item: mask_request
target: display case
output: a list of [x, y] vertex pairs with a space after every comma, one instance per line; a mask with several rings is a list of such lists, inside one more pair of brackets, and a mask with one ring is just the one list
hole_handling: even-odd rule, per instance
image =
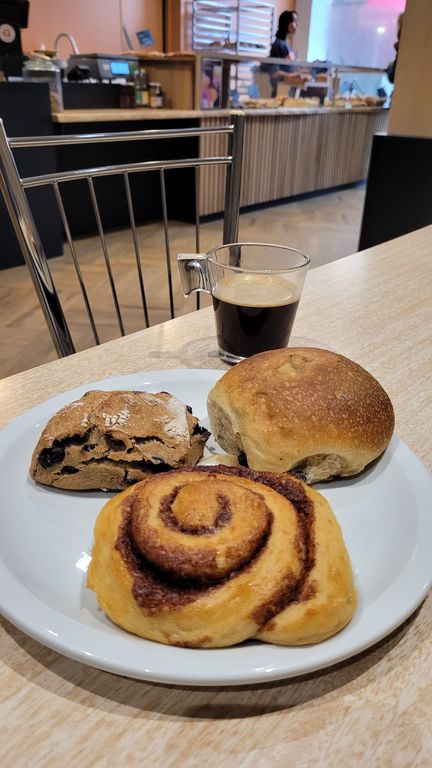
[[[384, 70], [376, 68], [342, 66], [327, 61], [297, 62], [288, 64], [281, 59], [251, 55], [244, 55], [208, 49], [195, 52], [196, 60], [195, 85], [195, 109], [282, 107], [334, 107], [343, 108], [384, 106], [387, 102], [387, 94], [383, 82], [386, 78]], [[284, 77], [284, 72], [290, 72], [289, 80]]]
[[[380, 83], [385, 77], [383, 70], [373, 68], [340, 66], [324, 61], [286, 63], [283, 59], [266, 57], [256, 54], [241, 54], [213, 47], [200, 50], [178, 53], [133, 52], [142, 66], [146, 69], [149, 80], [159, 82], [165, 95], [165, 104], [168, 109], [183, 110], [205, 110], [270, 107], [322, 107], [379, 106], [385, 103], [387, 96]], [[285, 82], [282, 77], [277, 84], [276, 96], [272, 99], [272, 80], [277, 73], [283, 73], [285, 67], [292, 73], [308, 73], [308, 82], [295, 81]]]

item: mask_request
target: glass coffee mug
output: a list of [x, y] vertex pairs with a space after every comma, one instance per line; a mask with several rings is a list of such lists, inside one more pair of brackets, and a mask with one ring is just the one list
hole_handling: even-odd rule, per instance
[[211, 294], [215, 316], [219, 355], [225, 362], [232, 364], [259, 352], [287, 346], [300, 298], [310, 258], [294, 248], [263, 243], [234, 243], [217, 247], [204, 254], [178, 254], [177, 258], [183, 292], [186, 296], [194, 292], [201, 291]]

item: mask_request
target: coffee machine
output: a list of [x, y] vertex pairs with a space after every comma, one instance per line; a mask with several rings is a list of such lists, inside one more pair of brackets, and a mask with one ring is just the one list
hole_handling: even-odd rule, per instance
[[29, 0], [0, 0], [0, 68], [4, 73], [6, 78], [14, 76], [21, 76], [23, 64], [26, 58], [22, 55], [21, 36], [21, 29], [28, 27]]

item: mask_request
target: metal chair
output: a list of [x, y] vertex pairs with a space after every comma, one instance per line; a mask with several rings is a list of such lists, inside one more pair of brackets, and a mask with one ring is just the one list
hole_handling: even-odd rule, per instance
[[[86, 179], [92, 205], [120, 334], [126, 335], [94, 180], [104, 176], [120, 176], [126, 198], [143, 310], [145, 328], [149, 325], [146, 293], [130, 181], [131, 174], [159, 171], [162, 213], [165, 243], [166, 269], [169, 293], [170, 315], [174, 318], [174, 307], [166, 187], [166, 174], [172, 169], [194, 168], [195, 178], [195, 249], [199, 251], [200, 216], [199, 209], [200, 169], [204, 166], [226, 166], [224, 219], [223, 224], [223, 243], [236, 242], [238, 231], [243, 139], [243, 114], [230, 116], [229, 124], [224, 126], [56, 136], [8, 138], [0, 119], [0, 187], [25, 261], [29, 270], [58, 355], [65, 356], [76, 352], [59, 296], [53, 281], [48, 261], [27, 199], [26, 190], [47, 185], [52, 188], [61, 220], [96, 345], [100, 343], [93, 312], [80, 265], [62, 195], [63, 185]], [[13, 151], [20, 148], [33, 148], [90, 145], [113, 142], [138, 142], [152, 140], [166, 141], [194, 137], [202, 137], [210, 135], [227, 134], [228, 146], [226, 154], [216, 156], [130, 162], [124, 164], [90, 167], [23, 178], [19, 174]]]

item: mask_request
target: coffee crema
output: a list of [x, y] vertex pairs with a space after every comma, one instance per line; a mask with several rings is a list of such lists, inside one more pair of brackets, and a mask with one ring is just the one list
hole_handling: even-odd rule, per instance
[[251, 274], [240, 274], [222, 278], [213, 289], [212, 297], [215, 314], [217, 334], [219, 347], [230, 354], [240, 357], [247, 357], [262, 351], [284, 347], [287, 345], [298, 307], [300, 290], [294, 283], [279, 275]]

